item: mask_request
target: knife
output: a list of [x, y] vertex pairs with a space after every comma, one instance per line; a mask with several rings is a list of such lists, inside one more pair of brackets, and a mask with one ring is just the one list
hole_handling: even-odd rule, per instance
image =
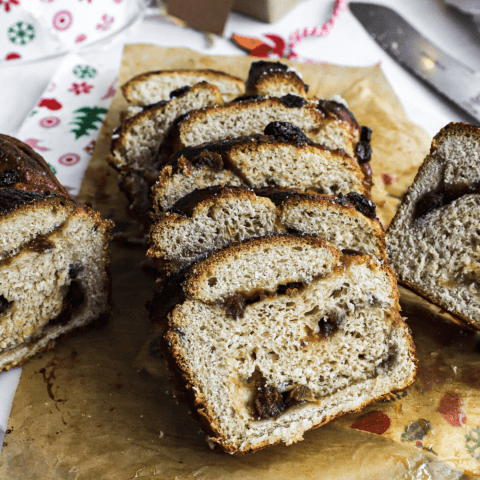
[[380, 46], [399, 63], [407, 69], [475, 119], [476, 123], [480, 124], [480, 73], [465, 65], [440, 50], [410, 25], [403, 18], [390, 8], [375, 4], [351, 2], [349, 6], [351, 11], [367, 31]]

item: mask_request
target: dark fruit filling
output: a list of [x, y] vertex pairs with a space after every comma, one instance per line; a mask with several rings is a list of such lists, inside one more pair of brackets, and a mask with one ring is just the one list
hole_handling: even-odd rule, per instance
[[160, 100], [160, 101], [150, 104], [146, 105], [142, 107], [142, 111], [145, 111], [153, 109], [157, 107], [159, 107], [167, 105], [170, 102], [167, 100]]
[[364, 255], [364, 253], [360, 251], [353, 249], [342, 249], [341, 251], [343, 255], [355, 256], [358, 255]]
[[265, 127], [264, 132], [265, 135], [272, 135], [277, 139], [284, 142], [295, 141], [300, 147], [300, 145], [308, 143], [308, 139], [307, 137], [300, 128], [288, 122], [275, 121], [270, 123]]
[[16, 170], [12, 169], [6, 169], [0, 173], [0, 187], [9, 187], [20, 181], [20, 176]]
[[419, 199], [415, 207], [415, 211], [414, 216], [416, 220], [425, 216], [429, 213], [443, 206], [444, 204], [444, 194], [435, 192], [429, 192]]
[[360, 135], [360, 139], [362, 142], [366, 142], [370, 143], [371, 141], [372, 129], [366, 126], [362, 126], [361, 128]]
[[285, 409], [285, 403], [282, 394], [275, 387], [267, 385], [265, 378], [262, 377], [255, 381], [255, 390], [254, 405], [256, 411], [261, 418], [278, 418]]
[[39, 192], [19, 190], [14, 188], [4, 188], [0, 190], [0, 214], [6, 214], [16, 209], [21, 205], [35, 202], [46, 198], [51, 195], [49, 191], [43, 192]]
[[236, 320], [237, 320], [243, 317], [245, 312], [245, 297], [239, 293], [228, 298], [225, 303], [225, 311], [226, 315]]
[[281, 97], [280, 100], [283, 105], [288, 108], [300, 108], [307, 104], [308, 102], [304, 99], [302, 97], [290, 94]]
[[71, 279], [75, 279], [78, 275], [79, 274], [83, 271], [84, 267], [80, 264], [76, 264], [76, 265], [71, 264], [70, 266], [69, 264], [69, 275]]
[[366, 216], [370, 218], [376, 218], [376, 207], [374, 203], [370, 201], [364, 196], [356, 192], [351, 192], [344, 196], [341, 192], [335, 199], [335, 202], [343, 206], [347, 206], [348, 204], [352, 204], [359, 212]]
[[262, 100], [264, 97], [260, 95], [256, 94], [251, 94], [249, 95], [243, 95], [236, 98], [231, 101], [231, 103], [244, 102], [259, 100]]
[[181, 87], [170, 92], [169, 97], [170, 95], [170, 99], [172, 99], [181, 95], [187, 92], [191, 89], [191, 86], [187, 85], [182, 87]]
[[42, 253], [55, 247], [54, 243], [49, 240], [46, 236], [40, 234], [29, 242], [26, 246], [29, 249], [34, 252], [38, 253]]
[[359, 142], [358, 142], [355, 149], [355, 153], [357, 157], [359, 165], [370, 161], [372, 153], [372, 149], [369, 142], [365, 141], [361, 141]]
[[254, 409], [256, 414], [261, 418], [278, 418], [285, 409], [308, 402], [315, 402], [316, 398], [311, 389], [303, 385], [295, 385], [291, 390], [280, 393], [276, 387], [267, 385], [264, 377], [257, 371], [256, 374], [259, 375], [255, 382]]
[[480, 186], [477, 181], [471, 184], [453, 185], [442, 185], [438, 190], [429, 192], [424, 195], [417, 201], [414, 212], [414, 220], [420, 220], [431, 212], [443, 206], [449, 205], [449, 204], [465, 195], [475, 193], [480, 193]]

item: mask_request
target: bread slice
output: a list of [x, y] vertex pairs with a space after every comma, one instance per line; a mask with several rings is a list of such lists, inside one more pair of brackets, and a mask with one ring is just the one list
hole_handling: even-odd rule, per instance
[[287, 95], [280, 98], [272, 98], [230, 103], [220, 107], [209, 107], [198, 110], [194, 110], [176, 120], [172, 125], [162, 141], [159, 151], [159, 164], [166, 164], [174, 153], [184, 148], [231, 137], [255, 135], [262, 133], [268, 124], [275, 121], [288, 122], [300, 128], [311, 141], [333, 148], [345, 150], [350, 156], [354, 156], [357, 144], [360, 140], [360, 128], [352, 114], [341, 104], [335, 102], [319, 101], [308, 102], [300, 96]]
[[205, 82], [201, 82], [189, 87], [185, 87], [170, 93], [170, 101], [161, 101], [143, 108], [140, 112], [124, 121], [112, 136], [111, 153], [107, 158], [110, 165], [120, 172], [119, 185], [129, 200], [129, 211], [145, 225], [150, 223], [149, 212], [150, 208], [149, 193], [150, 186], [157, 181], [160, 173], [155, 161], [159, 145], [163, 136], [174, 119], [192, 109], [210, 105], [224, 104], [217, 86]]
[[308, 86], [303, 83], [300, 73], [295, 69], [279, 62], [260, 61], [252, 62], [246, 83], [246, 95], [256, 95], [276, 97], [281, 97], [290, 94], [302, 97], [307, 99]]
[[413, 383], [417, 367], [413, 344], [408, 328], [399, 315], [398, 294], [393, 270], [369, 256], [340, 257], [340, 251], [317, 238], [306, 236], [274, 236], [250, 240], [215, 253], [166, 285], [148, 306], [152, 320], [162, 322], [168, 314], [168, 328], [163, 339], [163, 349], [178, 383], [182, 385], [191, 407], [192, 415], [198, 419], [212, 447], [217, 446], [229, 453], [240, 455], [282, 442], [289, 444], [301, 440], [307, 430], [318, 427], [345, 413], [358, 411], [366, 405]]
[[[311, 143], [300, 129], [287, 122], [272, 122], [266, 126], [263, 135], [230, 139], [188, 148], [179, 151], [172, 158], [168, 166], [162, 170], [159, 181], [152, 189], [152, 200], [154, 211], [157, 216], [170, 207], [183, 196], [197, 188], [203, 188], [223, 183], [229, 186], [228, 179], [216, 176], [211, 180], [218, 183], [206, 183], [207, 177], [211, 177], [213, 164], [217, 173], [230, 170], [235, 176], [236, 182], [232, 185], [244, 185], [253, 188], [261, 188], [269, 186], [290, 187], [327, 194], [356, 192], [369, 197], [371, 184], [357, 163], [343, 151], [332, 149]], [[202, 181], [193, 181], [201, 177]]]
[[256, 190], [257, 195], [267, 196], [276, 204], [279, 222], [288, 230], [303, 234], [316, 235], [335, 246], [345, 254], [367, 254], [375, 257], [383, 262], [387, 261], [384, 230], [376, 215], [376, 208], [374, 203], [356, 192], [351, 192], [345, 195], [341, 194], [335, 196], [307, 194], [289, 189], [281, 191]]
[[245, 182], [237, 175], [230, 170], [225, 168], [221, 156], [217, 154], [205, 151], [195, 158], [194, 164], [182, 156], [161, 170], [158, 182], [152, 187], [151, 198], [154, 214], [157, 217], [161, 216], [164, 212], [170, 208], [179, 200], [196, 189], [201, 189], [217, 185], [240, 186], [245, 186]]
[[243, 94], [245, 90], [245, 83], [240, 79], [222, 72], [211, 70], [165, 70], [148, 72], [138, 75], [128, 81], [121, 87], [124, 96], [129, 103], [135, 105], [148, 105], [163, 100], [168, 100], [170, 92], [179, 88], [186, 86], [191, 86], [197, 83], [205, 81], [218, 87], [225, 102], [229, 101], [238, 96]]
[[279, 223], [275, 206], [269, 199], [258, 196], [251, 190], [238, 187], [225, 187], [215, 186], [200, 190], [198, 189], [181, 199], [159, 220], [153, 224], [149, 235], [151, 247], [146, 254], [155, 261], [160, 271], [166, 270], [168, 274], [176, 272], [192, 263], [202, 255], [224, 247], [231, 243], [242, 241], [252, 237], [269, 235], [275, 233], [286, 233], [286, 228]]
[[404, 198], [389, 228], [388, 253], [400, 281], [438, 305], [480, 330], [480, 292], [479, 288], [480, 272], [480, 228], [478, 219], [480, 210], [480, 127], [451, 122], [434, 137], [429, 155], [425, 159]]
[[43, 159], [26, 145], [13, 138], [0, 135], [0, 371], [21, 365], [38, 352], [51, 347], [60, 336], [107, 316], [111, 307], [111, 282], [109, 266], [109, 235], [113, 225], [110, 221], [104, 220], [87, 206], [76, 203], [60, 185]]
[[292, 189], [267, 189], [252, 191], [244, 188], [216, 186], [201, 190], [197, 189], [181, 199], [154, 224], [150, 231], [150, 246], [147, 255], [154, 260], [159, 270], [171, 274], [176, 272], [194, 262], [201, 256], [237, 242], [250, 238], [294, 231], [298, 233], [316, 235], [347, 252], [371, 254], [382, 260], [386, 260], [384, 231], [380, 223], [375, 217], [375, 205], [359, 194], [336, 197], [308, 194]]
[[129, 118], [116, 129], [112, 137], [111, 148], [111, 154], [108, 158], [110, 165], [120, 171], [141, 172], [158, 178], [158, 173], [155, 169], [154, 160], [163, 136], [172, 122], [179, 116], [191, 110], [213, 105], [224, 104], [217, 86], [205, 82], [201, 82], [191, 86], [169, 93], [174, 94], [170, 100], [164, 100], [143, 108], [141, 112]]

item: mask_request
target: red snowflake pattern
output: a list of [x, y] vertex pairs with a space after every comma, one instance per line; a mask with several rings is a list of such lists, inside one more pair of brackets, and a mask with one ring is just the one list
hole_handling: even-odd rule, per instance
[[77, 83], [73, 83], [71, 88], [68, 90], [75, 93], [75, 95], [79, 95], [83, 93], [87, 93], [87, 95], [94, 86], [92, 85], [87, 84], [86, 82], [83, 82], [79, 84]]
[[18, 0], [0, 0], [0, 7], [3, 5], [5, 9], [5, 12], [9, 12], [12, 5], [20, 5], [20, 1]]
[[102, 19], [103, 23], [97, 24], [96, 28], [98, 29], [96, 30], [101, 30], [105, 31], [109, 29], [114, 21], [114, 17], [110, 17], [106, 14], [105, 13], [102, 17]]

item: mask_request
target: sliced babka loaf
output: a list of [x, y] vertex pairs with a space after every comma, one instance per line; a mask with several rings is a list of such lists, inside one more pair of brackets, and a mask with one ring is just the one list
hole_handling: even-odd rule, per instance
[[170, 125], [176, 117], [193, 109], [211, 105], [224, 104], [217, 86], [205, 82], [201, 82], [190, 87], [186, 87], [170, 92], [170, 100], [163, 100], [155, 104], [143, 107], [141, 112], [127, 119], [115, 131], [112, 137], [111, 148], [111, 154], [107, 159], [110, 165], [120, 172], [119, 185], [130, 201], [130, 208], [137, 217], [144, 223], [148, 223], [149, 219], [148, 211], [150, 207], [149, 202], [149, 188], [159, 178], [159, 171], [155, 164], [155, 158], [162, 138]]
[[129, 103], [135, 105], [148, 105], [163, 100], [168, 100], [170, 92], [185, 86], [191, 86], [197, 83], [205, 81], [218, 87], [224, 101], [229, 101], [238, 96], [243, 94], [245, 90], [245, 83], [240, 79], [222, 72], [211, 70], [164, 70], [144, 73], [132, 78], [121, 87], [124, 96]]
[[252, 62], [246, 83], [246, 95], [259, 95], [263, 96], [280, 97], [290, 94], [306, 98], [309, 86], [304, 84], [299, 72], [295, 69], [279, 62], [262, 61]]
[[480, 329], [480, 222], [480, 127], [457, 123], [451, 123], [441, 130], [433, 139], [430, 152], [419, 169], [413, 183], [408, 190], [389, 228], [388, 253], [400, 281], [438, 305]]
[[[263, 135], [230, 139], [188, 148], [181, 150], [174, 155], [169, 163], [161, 172], [160, 179], [152, 189], [152, 204], [157, 215], [169, 208], [179, 199], [196, 188], [204, 188], [218, 184], [244, 185], [254, 188], [261, 188], [269, 186], [290, 187], [327, 194], [333, 194], [355, 192], [368, 196], [371, 188], [370, 178], [364, 175], [359, 165], [347, 153], [311, 143], [301, 130], [288, 122], [272, 122], [266, 126]], [[231, 170], [230, 175], [236, 182], [231, 184], [229, 179], [221, 175]]]
[[111, 282], [109, 270], [109, 235], [113, 225], [87, 206], [76, 203], [58, 182], [44, 160], [28, 146], [8, 136], [0, 134], [0, 371], [22, 364], [38, 352], [51, 347], [59, 336], [106, 316], [111, 308]]
[[299, 233], [316, 235], [348, 253], [365, 253], [373, 255], [382, 260], [386, 260], [384, 231], [380, 223], [375, 217], [375, 205], [359, 194], [353, 192], [345, 196], [334, 197], [304, 193], [294, 189], [265, 189], [254, 191], [238, 187], [221, 187], [217, 186], [194, 191], [181, 199], [154, 224], [150, 231], [150, 246], [148, 256], [153, 259], [161, 272], [174, 273], [194, 262], [202, 255], [248, 238], [292, 231]]
[[333, 148], [344, 149], [349, 155], [354, 156], [360, 139], [360, 127], [353, 116], [344, 105], [330, 101], [308, 101], [298, 96], [289, 94], [280, 98], [272, 98], [230, 103], [219, 107], [209, 107], [198, 110], [194, 110], [185, 115], [178, 118], [172, 125], [161, 143], [158, 160], [160, 164], [166, 164], [174, 153], [184, 148], [231, 137], [255, 135], [262, 133], [268, 124], [275, 121], [289, 122], [302, 130], [311, 141]]
[[344, 413], [358, 411], [366, 405], [407, 387], [413, 382], [417, 368], [413, 344], [408, 328], [399, 315], [398, 294], [394, 273], [388, 266], [367, 255], [341, 256], [336, 248], [310, 236], [275, 236], [255, 239], [220, 250], [170, 280], [148, 306], [152, 320], [168, 326], [163, 338], [163, 348], [171, 369], [190, 404], [191, 412], [207, 435], [209, 444], [232, 454], [245, 454], [282, 442], [289, 444], [301, 440], [306, 431], [320, 426]]

